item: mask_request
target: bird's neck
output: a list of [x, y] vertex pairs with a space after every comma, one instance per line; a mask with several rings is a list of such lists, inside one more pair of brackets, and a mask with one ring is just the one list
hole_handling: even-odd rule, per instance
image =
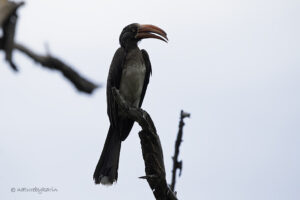
[[137, 43], [132, 43], [131, 42], [127, 43], [124, 47], [126, 52], [130, 52], [132, 50], [138, 48]]

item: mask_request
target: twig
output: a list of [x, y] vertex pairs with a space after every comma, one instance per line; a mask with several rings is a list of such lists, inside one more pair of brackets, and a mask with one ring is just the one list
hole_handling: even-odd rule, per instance
[[127, 103], [122, 97], [119, 92], [116, 88], [112, 88], [112, 92], [114, 96], [115, 100], [119, 107], [125, 114], [126, 112], [127, 117], [137, 122], [143, 129], [139, 132], [139, 136], [141, 141], [141, 145], [145, 167], [146, 176], [140, 177], [146, 179], [154, 195], [157, 200], [176, 200], [177, 198], [176, 196], [167, 185], [163, 157], [163, 153], [159, 137], [157, 134], [155, 126], [149, 114], [145, 111], [139, 108], [130, 107]]
[[178, 161], [178, 158], [180, 145], [182, 141], [183, 130], [183, 126], [185, 125], [184, 121], [183, 121], [185, 117], [190, 117], [190, 113], [187, 113], [182, 110], [181, 109], [180, 117], [179, 130], [177, 136], [177, 138], [175, 144], [175, 150], [173, 158], [172, 156], [173, 162], [172, 176], [171, 187], [172, 191], [175, 191], [176, 177], [176, 172], [178, 168], [179, 170], [179, 176], [181, 176], [182, 168], [182, 161]]
[[65, 77], [74, 84], [74, 85], [79, 91], [91, 94], [95, 89], [99, 87], [99, 86], [83, 77], [77, 72], [69, 66], [60, 60], [50, 55], [45, 56], [39, 55], [35, 53], [26, 47], [20, 44], [14, 43], [14, 48], [25, 54], [36, 62], [40, 64], [44, 67], [49, 69], [56, 70], [60, 71], [64, 76]]

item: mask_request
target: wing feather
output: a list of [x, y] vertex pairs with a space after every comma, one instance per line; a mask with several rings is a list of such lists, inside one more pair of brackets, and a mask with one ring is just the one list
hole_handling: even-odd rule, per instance
[[146, 68], [146, 71], [144, 81], [143, 90], [142, 88], [141, 98], [139, 103], [139, 107], [141, 107], [143, 101], [147, 88], [149, 81], [151, 73], [152, 75], [152, 70], [151, 63], [149, 57], [149, 56], [146, 50], [143, 49], [141, 50], [143, 57]]
[[118, 108], [116, 102], [115, 102], [111, 91], [112, 87], [116, 87], [119, 90], [121, 78], [123, 66], [125, 61], [126, 55], [124, 48], [120, 47], [115, 53], [111, 64], [107, 81], [107, 111], [109, 118], [111, 124], [115, 127], [117, 127], [118, 121]]

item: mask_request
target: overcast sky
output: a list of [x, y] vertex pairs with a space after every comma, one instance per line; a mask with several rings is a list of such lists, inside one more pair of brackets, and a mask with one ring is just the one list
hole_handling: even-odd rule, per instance
[[[129, 199], [151, 200], [153, 196], [147, 182], [137, 178], [145, 174], [138, 133], [140, 129], [136, 124], [128, 138], [122, 145], [119, 169], [119, 180], [113, 187], [94, 185], [92, 176], [103, 146], [109, 125], [106, 108], [105, 84], [111, 59], [117, 48], [119, 35], [124, 26], [134, 22], [158, 25], [166, 31], [170, 40], [168, 44], [155, 40], [145, 40], [140, 43], [140, 48], [145, 48], [150, 56], [153, 72], [143, 106], [150, 114], [155, 123], [163, 147], [167, 178], [170, 183], [171, 162], [181, 108], [191, 113], [191, 119], [187, 119], [180, 154], [183, 164], [183, 172], [176, 185], [179, 199], [220, 200], [298, 200], [300, 196], [300, 94], [299, 90], [300, 80], [300, 51], [299, 0], [204, 0], [166, 1], [110, 0], [104, 1], [30, 0], [20, 9], [16, 40], [40, 53], [46, 53], [44, 44], [48, 44], [50, 53], [61, 58], [93, 81], [105, 85], [91, 96], [79, 93], [59, 73], [43, 69], [22, 54], [14, 53], [15, 60], [21, 71], [15, 74], [4, 61], [4, 54], [0, 52], [0, 199], [11, 200], [39, 200], [68, 199], [76, 200]], [[32, 192], [11, 192], [11, 188], [53, 187], [59, 191], [40, 194]]]

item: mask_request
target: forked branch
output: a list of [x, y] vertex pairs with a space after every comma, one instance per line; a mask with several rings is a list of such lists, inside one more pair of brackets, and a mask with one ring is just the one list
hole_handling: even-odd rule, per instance
[[18, 67], [16, 65], [13, 60], [13, 53], [15, 49], [16, 49], [23, 53], [45, 68], [56, 70], [61, 72], [65, 78], [69, 80], [79, 91], [84, 92], [90, 94], [100, 86], [85, 78], [77, 72], [71, 67], [60, 60], [50, 55], [42, 56], [44, 55], [39, 55], [31, 50], [29, 48], [15, 42], [15, 31], [17, 23], [18, 18], [17, 13], [18, 8], [25, 4], [22, 2], [17, 2], [2, 0], [0, 3], [0, 29], [2, 29], [2, 36], [0, 36], [0, 50], [3, 50], [5, 54], [5, 59], [9, 64], [14, 71], [18, 71]]

